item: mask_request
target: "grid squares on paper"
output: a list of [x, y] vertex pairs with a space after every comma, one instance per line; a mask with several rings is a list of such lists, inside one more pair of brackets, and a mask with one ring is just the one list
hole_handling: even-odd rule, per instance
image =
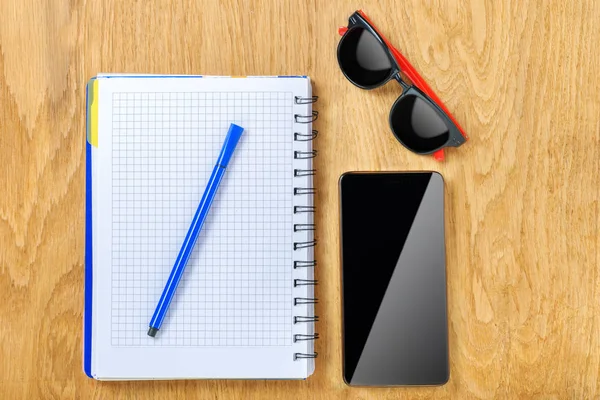
[[[292, 213], [293, 179], [293, 94], [289, 92], [181, 92], [161, 93], [114, 93], [112, 100], [112, 258], [111, 326], [113, 346], [289, 346], [292, 341], [292, 253], [293, 217]], [[147, 337], [148, 324], [213, 168], [230, 122], [241, 124], [245, 130], [227, 170], [161, 330], [159, 340]]]

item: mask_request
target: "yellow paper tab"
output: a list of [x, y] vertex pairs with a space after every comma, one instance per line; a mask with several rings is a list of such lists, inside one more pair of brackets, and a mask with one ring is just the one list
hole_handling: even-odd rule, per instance
[[87, 132], [87, 140], [93, 147], [98, 147], [98, 99], [99, 95], [98, 88], [98, 84], [99, 82], [97, 78], [93, 78], [88, 82], [87, 89], [87, 124], [86, 128]]

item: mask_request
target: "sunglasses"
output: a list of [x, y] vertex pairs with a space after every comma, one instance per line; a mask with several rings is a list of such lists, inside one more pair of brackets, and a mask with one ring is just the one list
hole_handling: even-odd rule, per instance
[[[458, 123], [434, 92], [408, 61], [374, 26], [361, 9], [350, 16], [348, 26], [339, 28], [339, 33], [342, 37], [339, 43], [337, 53], [339, 66], [346, 78], [356, 86], [363, 89], [372, 89], [382, 86], [394, 78], [402, 87], [402, 93], [392, 106], [389, 117], [389, 122], [392, 132], [399, 142], [410, 150], [418, 154], [434, 154], [435, 159], [444, 160], [444, 147], [458, 147], [469, 139]], [[413, 84], [406, 83], [401, 76], [402, 72]]]

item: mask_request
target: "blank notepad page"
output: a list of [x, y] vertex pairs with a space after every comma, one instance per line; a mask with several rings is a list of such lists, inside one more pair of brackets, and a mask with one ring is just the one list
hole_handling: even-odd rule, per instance
[[[294, 287], [294, 204], [294, 114], [308, 111], [294, 103], [294, 95], [310, 96], [310, 82], [306, 79], [256, 78], [252, 79], [200, 78], [115, 77], [100, 80], [98, 96], [99, 102], [98, 144], [94, 160], [94, 360], [99, 375], [114, 378], [184, 378], [188, 377], [259, 378], [263, 377], [284, 378], [308, 376], [306, 364], [293, 359], [294, 352], [303, 352], [305, 344], [294, 344], [294, 297], [299, 296]], [[163, 325], [156, 338], [147, 336], [148, 325], [216, 161], [230, 123], [241, 125], [245, 130], [226, 172]]]

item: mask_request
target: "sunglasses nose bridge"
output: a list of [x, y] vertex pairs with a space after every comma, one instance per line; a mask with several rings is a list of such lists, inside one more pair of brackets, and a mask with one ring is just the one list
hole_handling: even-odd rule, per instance
[[398, 72], [392, 77], [401, 85], [403, 92], [404, 92], [409, 89], [410, 86], [403, 80], [400, 74], [400, 72]]

